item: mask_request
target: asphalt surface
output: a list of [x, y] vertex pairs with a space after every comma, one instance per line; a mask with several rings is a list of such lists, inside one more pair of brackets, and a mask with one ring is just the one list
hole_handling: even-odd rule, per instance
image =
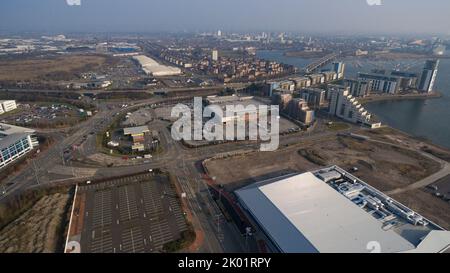
[[[180, 153], [183, 149], [182, 145], [172, 141], [169, 130], [163, 130], [165, 153], [157, 157], [151, 163], [122, 167], [100, 168], [92, 179], [132, 174], [154, 168], [164, 168], [168, 170], [176, 177], [187, 197], [188, 204], [194, 216], [193, 223], [194, 227], [201, 230], [205, 237], [204, 244], [198, 251], [203, 252], [223, 252], [225, 247], [222, 243], [228, 239], [222, 234], [228, 230], [233, 234], [228, 236], [238, 239], [230, 227], [220, 229], [220, 225], [231, 226], [221, 220], [220, 211], [210, 196], [206, 186], [201, 191], [198, 186], [201, 177], [194, 165], [195, 160], [190, 159], [185, 169], [177, 165], [187, 153]], [[6, 188], [6, 194], [0, 196], [0, 202], [12, 194], [17, 194], [29, 188], [39, 185], [50, 184], [54, 183], [48, 170], [56, 166], [63, 166], [68, 164], [64, 158], [64, 151], [76, 145], [84, 145], [90, 134], [95, 135], [108, 127], [117, 113], [124, 113], [143, 106], [164, 101], [162, 99], [145, 100], [125, 108], [117, 106], [110, 109], [104, 105], [99, 105], [99, 112], [92, 118], [69, 129], [62, 130], [62, 132], [52, 132], [51, 136], [55, 142], [49, 149], [39, 154], [37, 158], [33, 160], [29, 167], [7, 179], [3, 184], [12, 184]], [[240, 245], [229, 247], [226, 249], [233, 252], [241, 252]], [[189, 169], [198, 176], [188, 176]], [[88, 148], [85, 155], [94, 151]], [[87, 141], [91, 146], [92, 141]]]
[[189, 229], [174, 190], [170, 185], [167, 177], [155, 176], [148, 174], [107, 181], [102, 183], [83, 186], [79, 187], [79, 194], [86, 193], [85, 211], [80, 245], [82, 253], [139, 253], [162, 252], [164, 244], [180, 239], [180, 233]]

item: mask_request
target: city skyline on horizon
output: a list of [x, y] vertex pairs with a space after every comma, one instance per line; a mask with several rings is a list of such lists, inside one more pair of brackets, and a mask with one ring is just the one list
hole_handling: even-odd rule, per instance
[[[329, 34], [334, 33], [345, 35], [353, 34], [386, 35], [390, 34], [401, 35], [450, 35], [450, 20], [446, 14], [450, 8], [450, 2], [439, 0], [423, 1], [389, 0], [383, 1], [381, 6], [370, 6], [366, 0], [342, 0], [338, 1], [318, 0], [299, 0], [264, 1], [250, 0], [243, 1], [230, 0], [225, 3], [216, 1], [196, 0], [187, 1], [173, 0], [166, 1], [156, 0], [151, 3], [141, 0], [100, 0], [82, 1], [80, 5], [68, 5], [67, 0], [45, 0], [41, 1], [19, 0], [5, 0], [0, 11], [0, 32], [7, 33], [35, 32], [48, 33], [59, 33], [84, 32], [89, 33], [112, 32], [122, 33], [126, 32], [139, 33], [173, 32], [173, 33], [210, 31], [220, 29], [225, 32], [253, 32], [257, 31]], [[316, 20], [319, 13], [321, 20]]]

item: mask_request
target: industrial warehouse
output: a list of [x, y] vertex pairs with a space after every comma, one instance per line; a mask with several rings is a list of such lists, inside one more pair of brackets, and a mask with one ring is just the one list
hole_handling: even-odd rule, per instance
[[134, 56], [133, 59], [137, 61], [145, 73], [156, 77], [177, 75], [181, 74], [181, 70], [178, 68], [164, 65], [160, 64], [151, 58], [148, 57], [144, 55], [137, 55], [139, 56]]
[[274, 252], [293, 253], [365, 253], [375, 251], [385, 253], [401, 253], [412, 252], [425, 253], [447, 252], [450, 246], [450, 233], [407, 207], [396, 201], [347, 172], [336, 166], [301, 174], [292, 174], [256, 183], [236, 191], [240, 204], [256, 223], [270, 243], [270, 247]]

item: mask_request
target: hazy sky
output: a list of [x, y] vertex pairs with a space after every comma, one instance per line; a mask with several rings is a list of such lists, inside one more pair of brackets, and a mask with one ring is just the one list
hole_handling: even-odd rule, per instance
[[225, 31], [288, 31], [328, 33], [333, 32], [343, 33], [430, 33], [450, 34], [450, 0], [382, 0], [383, 6], [369, 6], [366, 0], [81, 0], [81, 6], [69, 6], [65, 0], [0, 0], [0, 31], [30, 31], [63, 32], [81, 31], [94, 32], [126, 32], [189, 31], [221, 29]]

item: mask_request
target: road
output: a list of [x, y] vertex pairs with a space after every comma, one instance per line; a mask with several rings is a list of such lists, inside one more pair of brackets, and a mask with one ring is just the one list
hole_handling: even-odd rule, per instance
[[[209, 191], [202, 179], [201, 175], [195, 167], [195, 162], [203, 156], [199, 153], [195, 156], [190, 155], [190, 151], [179, 143], [172, 140], [170, 132], [165, 128], [166, 124], [161, 124], [160, 131], [163, 135], [164, 153], [155, 157], [151, 163], [109, 168], [105, 167], [99, 167], [92, 179], [130, 174], [154, 168], [163, 168], [169, 170], [178, 181], [182, 189], [186, 194], [189, 207], [194, 217], [194, 227], [201, 230], [205, 237], [205, 242], [199, 252], [242, 252], [240, 237], [235, 231], [232, 225], [223, 220], [220, 210], [210, 196]], [[95, 135], [103, 131], [112, 123], [114, 116], [120, 113], [124, 113], [149, 104], [157, 104], [165, 100], [156, 98], [139, 102], [125, 108], [119, 106], [110, 108], [99, 104], [99, 112], [92, 118], [69, 129], [47, 132], [54, 140], [53, 145], [33, 159], [29, 167], [3, 181], [4, 184], [8, 184], [5, 195], [0, 196], [0, 201], [5, 200], [8, 196], [19, 193], [31, 187], [38, 185], [51, 184], [57, 181], [51, 179], [50, 170], [56, 166], [61, 169], [70, 167], [64, 165], [68, 164], [64, 158], [64, 151], [74, 146], [87, 147], [87, 149], [82, 149], [85, 157], [97, 151], [91, 147], [95, 144]], [[226, 145], [217, 149], [213, 149], [206, 155], [210, 155], [221, 150], [227, 150]], [[74, 168], [74, 174], [78, 170]]]
[[[259, 150], [259, 143], [251, 142], [236, 142], [190, 149], [173, 140], [167, 127], [168, 123], [163, 121], [156, 121], [154, 125], [161, 135], [161, 143], [164, 152], [156, 155], [149, 161], [128, 161], [122, 166], [107, 167], [101, 163], [89, 166], [94, 170], [94, 175], [88, 179], [98, 179], [124, 175], [129, 175], [157, 168], [168, 170], [176, 179], [186, 196], [186, 200], [190, 210], [194, 216], [193, 224], [196, 229], [201, 230], [205, 237], [204, 243], [198, 251], [215, 253], [226, 252], [245, 252], [245, 243], [234, 225], [224, 221], [224, 217], [214, 201], [202, 176], [202, 171], [197, 169], [198, 162], [222, 153], [241, 151], [254, 151]], [[101, 102], [97, 103], [98, 113], [92, 118], [69, 129], [47, 132], [55, 141], [54, 145], [34, 159], [30, 167], [11, 177], [5, 182], [13, 184], [6, 188], [7, 194], [0, 197], [0, 201], [8, 195], [18, 193], [39, 183], [47, 185], [68, 179], [53, 179], [48, 171], [54, 167], [63, 168], [73, 168], [64, 165], [68, 163], [63, 154], [66, 149], [76, 145], [80, 147], [79, 155], [86, 158], [94, 154], [107, 157], [108, 155], [100, 154], [96, 149], [95, 136], [106, 129], [113, 121], [115, 115], [132, 111], [140, 107], [152, 104], [160, 104], [166, 102], [161, 97], [139, 101], [127, 107], [121, 107], [120, 103], [107, 105]], [[313, 133], [298, 133], [280, 136], [280, 147], [311, 141], [326, 141], [327, 138], [336, 136], [336, 132], [325, 130], [322, 123]], [[407, 188], [398, 189], [392, 192], [397, 193], [434, 183], [438, 179], [450, 174], [450, 168], [449, 164], [421, 151], [424, 156], [442, 163], [441, 171], [425, 179], [411, 185]], [[349, 133], [361, 128], [352, 125], [349, 129], [339, 133]], [[80, 168], [74, 167], [74, 174], [78, 173]]]

